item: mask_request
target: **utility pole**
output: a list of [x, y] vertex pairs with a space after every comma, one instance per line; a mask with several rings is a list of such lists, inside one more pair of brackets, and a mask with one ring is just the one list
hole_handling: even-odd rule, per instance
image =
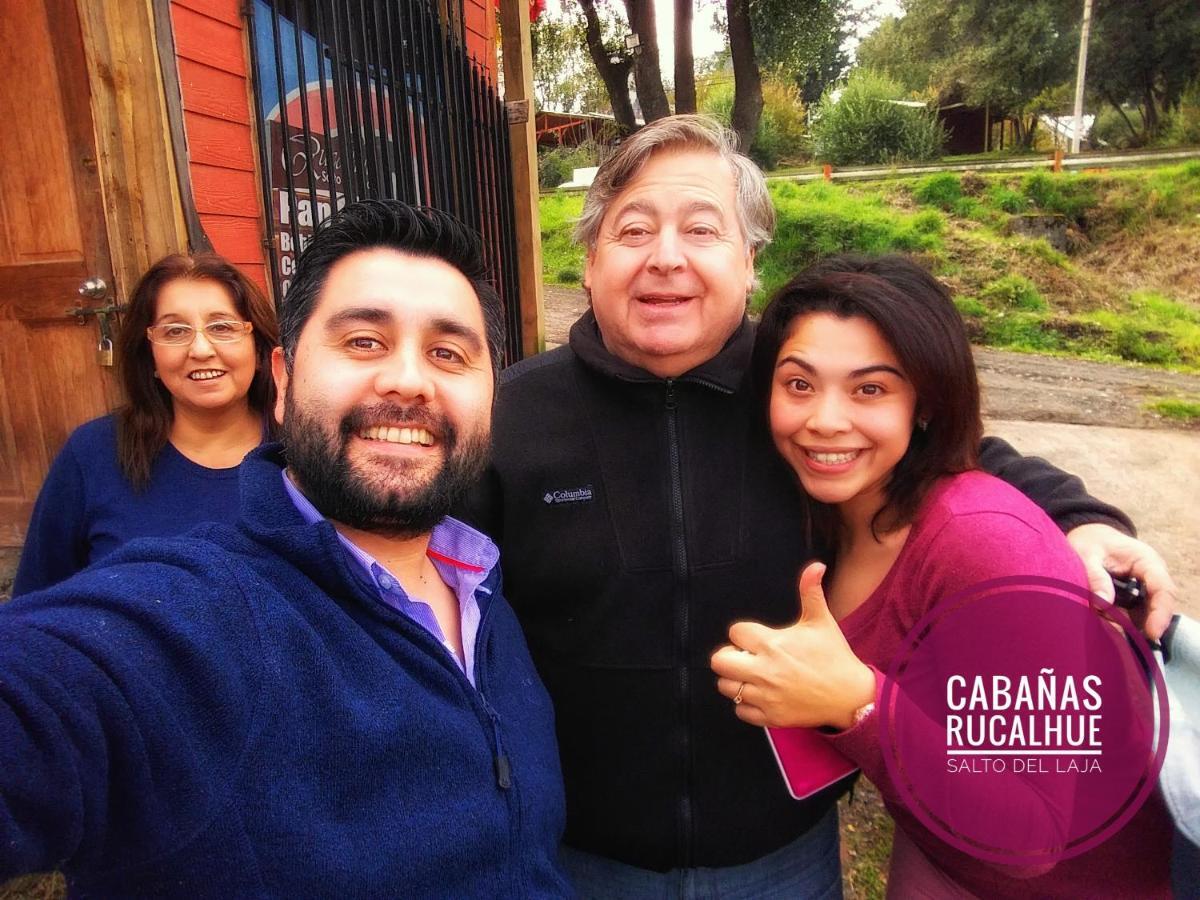
[[1074, 103], [1074, 123], [1071, 144], [1071, 154], [1079, 153], [1083, 119], [1083, 103], [1088, 44], [1092, 6], [1092, 0], [1084, 0], [1084, 8], [1081, 26], [1080, 46], [1078, 56], [1077, 76]]

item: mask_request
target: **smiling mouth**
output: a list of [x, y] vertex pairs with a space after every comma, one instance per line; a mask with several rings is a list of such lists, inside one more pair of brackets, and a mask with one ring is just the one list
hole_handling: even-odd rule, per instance
[[810, 459], [823, 465], [841, 465], [852, 461], [858, 457], [862, 451], [858, 449], [838, 452], [822, 452], [807, 450], [804, 451], [806, 456]]
[[656, 306], [670, 306], [681, 305], [688, 302], [693, 298], [690, 296], [668, 295], [643, 295], [637, 297], [638, 302]]
[[388, 426], [372, 426], [358, 432], [358, 436], [364, 440], [406, 445], [418, 445], [426, 447], [434, 446], [434, 436], [427, 430], [423, 428]]
[[194, 381], [209, 381], [223, 376], [227, 373], [223, 370], [209, 369], [211, 370], [200, 370], [192, 372], [187, 375], [188, 379]]

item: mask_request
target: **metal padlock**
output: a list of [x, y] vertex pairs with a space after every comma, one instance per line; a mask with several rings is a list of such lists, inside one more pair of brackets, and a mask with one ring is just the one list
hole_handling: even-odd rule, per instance
[[98, 361], [100, 366], [107, 367], [112, 367], [114, 363], [113, 354], [113, 342], [109, 337], [104, 337], [99, 341], [98, 350]]

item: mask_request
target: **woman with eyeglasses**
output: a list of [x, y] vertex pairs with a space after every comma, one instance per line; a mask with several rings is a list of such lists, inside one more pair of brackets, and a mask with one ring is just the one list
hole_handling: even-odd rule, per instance
[[117, 361], [126, 403], [113, 414], [84, 424], [72, 434], [50, 469], [35, 506], [13, 588], [14, 597], [60, 582], [133, 538], [182, 534], [201, 522], [234, 520], [238, 504], [238, 468], [244, 456], [265, 438], [270, 428], [275, 396], [269, 358], [279, 336], [273, 308], [260, 291], [232, 265], [214, 254], [167, 256], [153, 265], [135, 285], [117, 342]]

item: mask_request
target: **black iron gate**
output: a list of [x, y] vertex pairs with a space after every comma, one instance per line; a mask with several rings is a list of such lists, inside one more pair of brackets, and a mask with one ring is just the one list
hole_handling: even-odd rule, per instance
[[287, 292], [296, 259], [316, 224], [347, 203], [362, 198], [392, 198], [447, 211], [480, 232], [487, 262], [505, 305], [508, 363], [520, 358], [522, 343], [508, 129], [504, 106], [479, 62], [467, 55], [459, 9], [451, 10], [449, 25], [430, 0], [256, 0], [251, 4], [255, 89], [259, 109], [264, 190], [272, 272], [278, 298]]

